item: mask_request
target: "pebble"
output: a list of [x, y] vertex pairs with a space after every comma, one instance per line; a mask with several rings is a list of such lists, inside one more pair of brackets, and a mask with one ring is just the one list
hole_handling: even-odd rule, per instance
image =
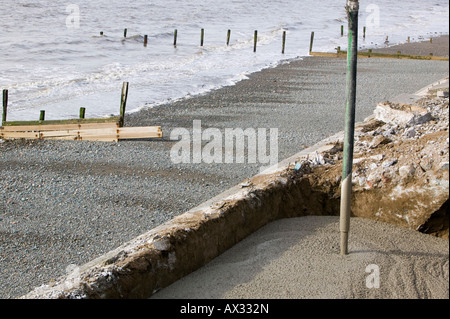
[[392, 160], [387, 160], [382, 163], [382, 167], [385, 168], [395, 165], [398, 161], [397, 159], [390, 159]]
[[399, 175], [403, 178], [405, 178], [413, 176], [415, 173], [415, 169], [414, 165], [410, 164], [411, 165], [406, 165], [399, 168]]
[[417, 133], [414, 127], [413, 127], [409, 129], [405, 132], [404, 136], [408, 137], [409, 138], [414, 138], [417, 134]]

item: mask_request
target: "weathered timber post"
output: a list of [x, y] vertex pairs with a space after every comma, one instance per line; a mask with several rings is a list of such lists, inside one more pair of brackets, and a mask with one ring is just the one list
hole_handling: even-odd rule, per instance
[[313, 46], [314, 38], [314, 32], [311, 32], [310, 45], [309, 50], [309, 54], [311, 54]]
[[121, 95], [120, 113], [119, 122], [119, 126], [122, 127], [123, 127], [124, 123], [125, 114], [127, 98], [128, 94], [128, 90], [129, 82], [124, 82], [123, 85]]
[[2, 122], [2, 126], [4, 126], [6, 121], [7, 115], [8, 96], [8, 91], [9, 90], [5, 89], [3, 91], [3, 105]]
[[204, 44], [204, 30], [202, 27], [201, 32], [201, 41], [200, 46], [203, 46]]
[[79, 116], [80, 119], [85, 119], [85, 110], [87, 110], [83, 107], [80, 107]]
[[341, 255], [348, 255], [348, 239], [350, 227], [351, 202], [352, 184], [352, 171], [353, 159], [354, 137], [355, 115], [356, 89], [357, 61], [358, 20], [359, 4], [358, 0], [347, 0], [346, 6], [348, 21], [348, 39], [347, 62], [347, 77], [346, 84], [347, 88], [345, 122], [344, 154], [342, 183], [341, 188], [340, 223], [341, 245]]

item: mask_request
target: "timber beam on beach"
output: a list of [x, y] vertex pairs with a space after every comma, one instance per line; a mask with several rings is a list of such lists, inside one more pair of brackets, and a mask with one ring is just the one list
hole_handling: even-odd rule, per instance
[[157, 126], [141, 127], [119, 127], [118, 123], [93, 123], [89, 124], [78, 124], [56, 125], [21, 126], [10, 126], [0, 127], [0, 138], [5, 139], [37, 139], [44, 140], [48, 139], [67, 140], [99, 141], [114, 142], [124, 139], [160, 138], [162, 137], [161, 127]]
[[54, 120], [45, 120], [45, 111], [41, 110], [39, 121], [6, 121], [8, 101], [8, 91], [3, 89], [3, 107], [2, 126], [0, 126], [0, 139], [38, 139], [42, 140], [47, 139], [70, 140], [109, 141], [116, 141], [125, 139], [162, 138], [161, 126], [135, 127], [124, 127], [125, 111], [128, 92], [128, 82], [124, 82], [122, 87], [120, 109], [120, 115], [106, 118], [85, 118], [85, 107], [80, 107], [80, 119]]
[[[367, 52], [363, 52], [359, 51], [357, 56], [360, 58], [376, 58], [399, 59], [403, 59], [426, 60], [449, 61], [449, 57], [440, 57], [431, 55], [427, 56], [411, 55], [405, 55], [400, 53], [394, 54], [381, 53], [373, 52], [370, 50]], [[338, 52], [310, 52], [310, 56], [345, 58], [347, 58], [347, 51], [338, 50]]]

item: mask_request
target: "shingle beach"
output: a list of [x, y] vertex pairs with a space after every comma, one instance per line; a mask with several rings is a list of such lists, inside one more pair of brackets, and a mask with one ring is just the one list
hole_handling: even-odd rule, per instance
[[[25, 294], [34, 288], [65, 274], [69, 265], [81, 265], [190, 209], [259, 172], [260, 164], [173, 164], [169, 154], [176, 141], [170, 141], [170, 133], [177, 128], [192, 129], [194, 120], [200, 120], [204, 128], [278, 128], [278, 159], [282, 160], [344, 128], [345, 84], [345, 59], [306, 57], [283, 63], [278, 66], [255, 73], [233, 86], [225, 87], [201, 96], [195, 96], [126, 115], [125, 126], [159, 125], [165, 137], [156, 140], [122, 141], [118, 143], [65, 141], [3, 141], [0, 145], [0, 236], [0, 298], [15, 298]], [[412, 93], [449, 75], [449, 62], [441, 61], [382, 59], [359, 59], [358, 64], [358, 86], [356, 120], [361, 121], [372, 113], [377, 103], [404, 93]], [[404, 45], [401, 53], [432, 52], [436, 56], [448, 56], [448, 35], [427, 42]], [[134, 93], [131, 83], [129, 95]]]

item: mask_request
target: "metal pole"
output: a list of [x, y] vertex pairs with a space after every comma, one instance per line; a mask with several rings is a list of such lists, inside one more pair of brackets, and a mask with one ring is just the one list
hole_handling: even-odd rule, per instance
[[350, 224], [352, 181], [352, 169], [353, 159], [354, 137], [355, 115], [356, 88], [357, 60], [358, 19], [359, 7], [359, 0], [347, 0], [346, 11], [347, 9], [348, 25], [347, 75], [347, 90], [346, 103], [345, 126], [344, 154], [343, 173], [341, 189], [340, 223], [341, 245], [341, 255], [348, 255], [348, 239]]

